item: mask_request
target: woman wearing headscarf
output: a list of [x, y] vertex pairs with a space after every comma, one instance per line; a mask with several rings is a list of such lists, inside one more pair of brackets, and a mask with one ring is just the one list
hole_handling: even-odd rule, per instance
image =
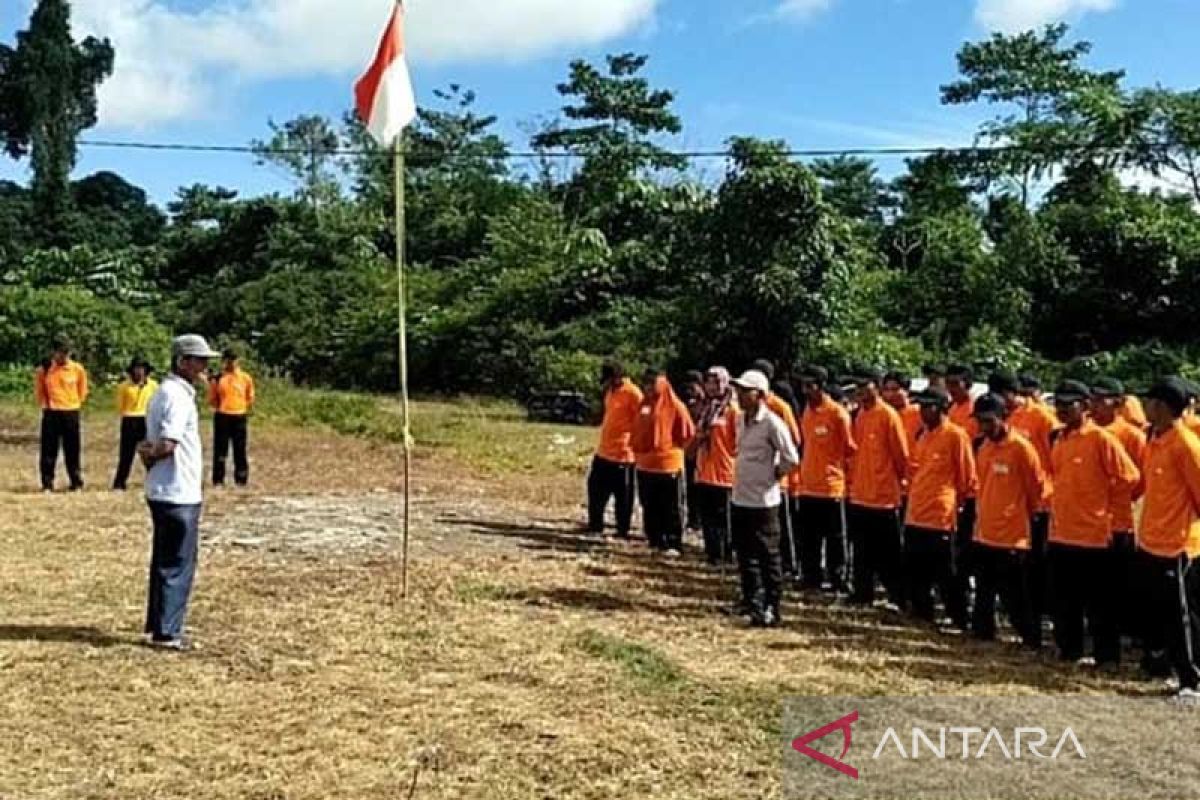
[[685, 460], [684, 451], [695, 435], [695, 426], [687, 408], [675, 393], [666, 377], [658, 370], [647, 370], [643, 377], [643, 397], [631, 442], [636, 459], [639, 496], [643, 512], [643, 527], [650, 546], [657, 551], [664, 551], [669, 557], [679, 557], [682, 549], [683, 524], [682, 497]]
[[700, 511], [706, 557], [712, 566], [732, 557], [729, 542], [729, 504], [733, 483], [736, 458], [738, 410], [728, 370], [718, 366], [709, 369], [705, 377], [706, 403], [697, 423], [697, 435], [692, 447], [697, 459], [696, 492]]

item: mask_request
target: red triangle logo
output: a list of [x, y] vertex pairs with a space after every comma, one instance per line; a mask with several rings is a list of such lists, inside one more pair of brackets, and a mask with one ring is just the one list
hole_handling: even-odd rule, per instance
[[[852, 739], [852, 725], [859, 720], [859, 712], [856, 710], [849, 715], [807, 733], [792, 741], [792, 749], [855, 780], [859, 778], [858, 770], [839, 759], [844, 759], [850, 748]], [[843, 751], [837, 760], [808, 746], [838, 730], [842, 731], [844, 739]]]

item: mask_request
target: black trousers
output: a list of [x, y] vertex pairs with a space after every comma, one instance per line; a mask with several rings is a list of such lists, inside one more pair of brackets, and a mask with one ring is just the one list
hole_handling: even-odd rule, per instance
[[778, 615], [782, 591], [782, 565], [781, 561], [779, 515], [778, 508], [759, 509], [734, 505], [731, 511], [734, 542], [736, 552], [744, 602], [756, 610], [771, 609]]
[[1119, 597], [1116, 592], [1113, 554], [1109, 548], [1095, 549], [1056, 544], [1048, 546], [1047, 559], [1054, 588], [1054, 637], [1062, 660], [1076, 661], [1084, 655], [1084, 628], [1085, 618], [1092, 637], [1097, 664], [1117, 664], [1120, 660], [1120, 641], [1116, 610]]
[[1046, 511], [1034, 515], [1031, 520], [1030, 581], [1030, 603], [1032, 619], [1040, 625], [1046, 617], [1053, 614], [1053, 605], [1051, 601], [1056, 595], [1053, 571], [1050, 567], [1048, 549], [1049, 515]]
[[695, 487], [695, 496], [699, 509], [706, 557], [711, 564], [718, 564], [723, 560], [729, 561], [732, 557], [732, 548], [730, 540], [730, 508], [731, 488], [698, 483]]
[[701, 525], [701, 507], [696, 495], [696, 477], [697, 463], [695, 459], [689, 457], [685, 462], [685, 493], [686, 527], [691, 530], [699, 529]]
[[910, 609], [916, 617], [931, 622], [935, 621], [935, 608], [933, 592], [936, 586], [946, 612], [950, 617], [954, 625], [963, 630], [968, 628], [967, 605], [955, 559], [954, 533], [909, 526], [905, 529], [906, 568], [909, 589]]
[[959, 585], [957, 590], [963, 598], [968, 608], [972, 608], [972, 595], [971, 576], [975, 574], [972, 561], [976, 548], [974, 536], [977, 515], [976, 498], [965, 498], [959, 513], [953, 546], [956, 569], [956, 579]]
[[1117, 598], [1127, 598], [1117, 602], [1116, 616], [1119, 632], [1122, 636], [1131, 637], [1136, 643], [1141, 640], [1140, 602], [1130, 602], [1128, 598], [1140, 597], [1137, 569], [1137, 550], [1135, 536], [1132, 532], [1114, 532], [1112, 547], [1112, 591]]
[[119, 454], [117, 470], [113, 482], [113, 488], [123, 490], [127, 488], [127, 484], [135, 459], [137, 445], [146, 439], [147, 430], [145, 417], [135, 416], [126, 416], [121, 419]]
[[1179, 679], [1182, 688], [1200, 689], [1200, 669], [1197, 665], [1197, 643], [1200, 639], [1200, 567], [1183, 555], [1173, 558], [1163, 558], [1139, 550], [1137, 561], [1145, 607], [1146, 624], [1144, 630], [1145, 644], [1148, 656], [1155, 658], [1166, 656]]
[[852, 602], [864, 604], [874, 602], [877, 577], [883, 583], [890, 601], [903, 608], [906, 604], [904, 586], [902, 538], [897, 509], [876, 509], [850, 504], [848, 508], [848, 523], [852, 548]]
[[81, 428], [79, 411], [66, 411], [44, 410], [41, 424], [40, 447], [40, 476], [43, 489], [53, 489], [59, 451], [61, 447], [72, 490], [83, 488], [83, 480], [81, 470]]
[[998, 597], [1008, 614], [1010, 622], [1026, 646], [1037, 648], [1041, 645], [1041, 626], [1032, 620], [1030, 601], [1030, 569], [1028, 552], [977, 544], [972, 548], [971, 561], [976, 581], [974, 607], [972, 617], [972, 632], [979, 638], [989, 640], [996, 638], [996, 602]]
[[637, 470], [638, 491], [643, 515], [643, 530], [651, 547], [657, 550], [682, 550], [683, 521], [682, 510], [682, 473], [664, 474]]
[[629, 535], [631, 528], [635, 494], [635, 468], [633, 463], [626, 464], [610, 461], [595, 455], [589, 472], [587, 485], [588, 497], [589, 530], [598, 534], [603, 532], [605, 511], [610, 499], [615, 499], [615, 507], [617, 530], [618, 535], [625, 537]]
[[781, 487], [782, 499], [777, 511], [779, 521], [780, 539], [780, 551], [782, 568], [785, 575], [794, 576], [798, 575], [800, 571], [798, 551], [799, 547], [799, 531], [796, 510], [796, 498], [792, 498], [787, 495], [786, 487]]
[[248, 419], [246, 415], [230, 415], [217, 413], [214, 418], [213, 484], [218, 486], [224, 484], [226, 473], [225, 461], [232, 444], [234, 467], [234, 480], [237, 485], [244, 486], [249, 480], [249, 463], [247, 455]]
[[798, 524], [802, 585], [805, 589], [820, 590], [827, 579], [833, 591], [843, 591], [846, 587], [846, 538], [843, 500], [834, 498], [802, 497], [796, 499], [796, 512], [792, 520]]

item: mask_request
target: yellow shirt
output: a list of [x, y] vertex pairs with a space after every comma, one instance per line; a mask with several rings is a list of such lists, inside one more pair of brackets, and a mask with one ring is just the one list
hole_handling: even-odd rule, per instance
[[121, 417], [142, 417], [146, 416], [148, 404], [158, 387], [158, 383], [152, 379], [147, 379], [143, 385], [139, 385], [128, 379], [118, 386], [116, 397], [116, 406], [118, 413]]

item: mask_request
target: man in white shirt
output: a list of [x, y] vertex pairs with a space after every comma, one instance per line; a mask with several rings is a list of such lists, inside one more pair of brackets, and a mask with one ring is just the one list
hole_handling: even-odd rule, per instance
[[200, 437], [195, 384], [208, 371], [210, 360], [218, 356], [201, 336], [183, 335], [172, 342], [172, 369], [150, 401], [147, 411], [147, 439], [137, 449], [147, 470], [145, 489], [153, 524], [153, 539], [145, 631], [152, 645], [172, 650], [184, 650], [183, 629], [197, 564], [202, 496], [203, 458]]
[[738, 424], [738, 447], [732, 502], [732, 527], [744, 598], [737, 612], [749, 616], [753, 624], [760, 627], [774, 627], [780, 623], [780, 605], [782, 585], [779, 509], [783, 501], [780, 482], [799, 462], [798, 453], [786, 423], [767, 409], [768, 379], [761, 371], [750, 370], [733, 382], [738, 391], [739, 405], [743, 412]]

